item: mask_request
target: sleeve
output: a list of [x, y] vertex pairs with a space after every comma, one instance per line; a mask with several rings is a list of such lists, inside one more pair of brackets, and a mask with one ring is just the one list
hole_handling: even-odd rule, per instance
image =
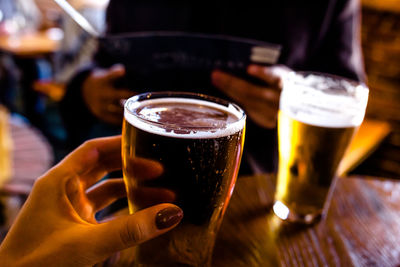
[[364, 69], [364, 64], [362, 54], [360, 33], [361, 35], [361, 16], [359, 0], [336, 0], [330, 7], [332, 10], [326, 14], [331, 14], [332, 18], [325, 28], [322, 25], [321, 30], [322, 42], [320, 48], [315, 57], [313, 62], [314, 68], [324, 72], [334, 73], [352, 79], [362, 81], [366, 80]]
[[83, 83], [90, 73], [93, 67], [91, 66], [81, 70], [67, 83], [66, 89], [66, 93], [61, 102], [60, 103], [60, 113], [67, 133], [68, 145], [73, 148], [82, 143], [90, 130], [91, 127], [97, 120], [91, 113], [84, 102], [81, 92], [82, 85]]

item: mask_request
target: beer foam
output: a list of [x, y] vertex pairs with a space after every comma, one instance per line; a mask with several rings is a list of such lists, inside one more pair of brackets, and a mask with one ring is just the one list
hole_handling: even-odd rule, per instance
[[297, 120], [314, 126], [339, 128], [350, 127], [356, 127], [360, 125], [364, 119], [366, 107], [368, 100], [368, 88], [355, 82], [343, 79], [333, 76], [324, 76], [313, 74], [305, 76], [295, 73], [291, 73], [284, 81], [284, 87], [281, 94], [280, 101], [280, 110], [290, 117]]
[[146, 100], [140, 102], [128, 100], [125, 105], [124, 117], [132, 125], [144, 131], [160, 135], [178, 138], [198, 139], [217, 138], [231, 135], [243, 129], [245, 122], [244, 114], [232, 104], [226, 106], [203, 100], [174, 97], [162, 98]]

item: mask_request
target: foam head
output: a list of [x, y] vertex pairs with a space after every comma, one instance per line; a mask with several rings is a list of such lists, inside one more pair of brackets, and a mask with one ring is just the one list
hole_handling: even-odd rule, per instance
[[245, 122], [245, 116], [243, 111], [234, 104], [224, 105], [204, 100], [179, 97], [170, 97], [151, 99], [139, 101], [134, 96], [125, 103], [125, 119], [132, 125], [142, 130], [156, 134], [161, 135], [179, 138], [214, 138], [226, 136], [233, 134], [243, 129]]
[[326, 127], [351, 127], [358, 126], [362, 123], [365, 113], [368, 97], [369, 90], [365, 85], [360, 83], [336, 76], [326, 74], [299, 72], [300, 73], [292, 72], [284, 79], [284, 86], [281, 94], [280, 103], [280, 110], [289, 116], [301, 122], [317, 126]]

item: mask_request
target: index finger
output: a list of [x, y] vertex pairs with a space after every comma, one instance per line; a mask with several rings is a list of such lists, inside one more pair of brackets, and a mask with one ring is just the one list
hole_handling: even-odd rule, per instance
[[64, 168], [77, 175], [81, 178], [85, 188], [87, 188], [103, 177], [106, 174], [112, 171], [121, 169], [122, 164], [121, 161], [121, 136], [117, 136], [113, 137], [99, 138], [87, 141], [70, 154], [59, 164], [58, 168]]

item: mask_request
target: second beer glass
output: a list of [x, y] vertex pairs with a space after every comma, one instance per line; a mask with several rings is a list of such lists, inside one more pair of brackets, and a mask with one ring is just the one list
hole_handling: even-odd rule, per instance
[[329, 203], [329, 193], [333, 186], [337, 168], [354, 133], [363, 121], [368, 98], [368, 89], [362, 84], [339, 77], [326, 74], [293, 72], [285, 80], [280, 100], [280, 108], [278, 118], [279, 164], [277, 182], [277, 188], [273, 209], [276, 215], [285, 220], [309, 224], [314, 222], [323, 215], [324, 204]]
[[125, 105], [122, 145], [123, 173], [128, 195], [129, 208], [132, 213], [155, 204], [166, 202], [174, 203], [183, 209], [184, 217], [182, 221], [176, 228], [164, 235], [136, 247], [135, 264], [139, 266], [210, 266], [212, 253], [216, 236], [235, 184], [240, 164], [244, 141], [246, 114], [234, 104], [208, 96], [186, 93], [161, 92], [143, 94], [130, 98]]

